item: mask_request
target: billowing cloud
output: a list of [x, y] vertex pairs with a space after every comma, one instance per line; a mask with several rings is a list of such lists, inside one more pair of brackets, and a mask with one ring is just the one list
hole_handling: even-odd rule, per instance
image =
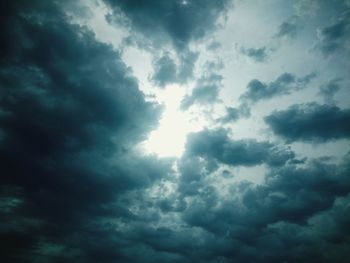
[[320, 105], [316, 103], [309, 103], [307, 104], [301, 104], [293, 105], [286, 110], [278, 111], [273, 112], [273, 113], [265, 118], [266, 123], [270, 126], [275, 134], [284, 138], [289, 141], [321, 141], [319, 142], [335, 139], [348, 138], [350, 134], [350, 109], [341, 109], [334, 105]]

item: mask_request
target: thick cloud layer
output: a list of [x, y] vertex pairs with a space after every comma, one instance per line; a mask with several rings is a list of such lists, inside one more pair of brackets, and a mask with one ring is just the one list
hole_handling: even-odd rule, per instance
[[332, 105], [320, 105], [316, 103], [293, 105], [286, 110], [273, 112], [273, 113], [265, 118], [266, 123], [269, 124], [275, 134], [280, 136], [290, 141], [311, 141], [320, 142], [334, 139], [349, 138], [350, 134], [350, 109], [345, 109], [343, 110], [336, 106]]

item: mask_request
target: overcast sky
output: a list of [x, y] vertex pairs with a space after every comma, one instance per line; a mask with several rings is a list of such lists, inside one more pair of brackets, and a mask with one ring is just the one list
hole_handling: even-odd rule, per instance
[[350, 1], [346, 0], [84, 0], [77, 1], [61, 0], [13, 0], [0, 2], [0, 208], [1, 262], [56, 263], [66, 262], [137, 263], [149, 262], [182, 263], [215, 263], [350, 262]]

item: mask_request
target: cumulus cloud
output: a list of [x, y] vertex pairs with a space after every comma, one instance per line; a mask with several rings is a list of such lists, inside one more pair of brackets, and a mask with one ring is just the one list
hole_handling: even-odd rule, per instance
[[334, 139], [348, 138], [350, 134], [350, 109], [341, 109], [334, 105], [320, 105], [316, 103], [309, 103], [307, 104], [299, 104], [293, 105], [286, 110], [279, 111], [275, 111], [270, 115], [265, 118], [266, 123], [269, 125], [275, 134], [284, 138], [288, 141], [322, 142]]

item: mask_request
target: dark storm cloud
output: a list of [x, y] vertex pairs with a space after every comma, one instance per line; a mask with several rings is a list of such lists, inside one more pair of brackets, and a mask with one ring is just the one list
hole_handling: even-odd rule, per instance
[[169, 84], [178, 83], [183, 84], [188, 80], [193, 77], [193, 72], [195, 65], [195, 63], [198, 57], [198, 53], [189, 51], [183, 51], [178, 57], [179, 62], [177, 66], [174, 58], [169, 55], [171, 54], [167, 53], [158, 58], [153, 62], [153, 66], [154, 70], [153, 74], [150, 79], [157, 85], [162, 88]]
[[269, 99], [275, 97], [289, 94], [293, 91], [299, 90], [305, 88], [317, 74], [312, 73], [300, 78], [296, 77], [294, 74], [288, 73], [284, 73], [279, 76], [276, 80], [269, 83], [264, 83], [257, 79], [254, 79], [249, 82], [247, 86], [247, 90], [240, 97], [241, 102], [254, 103], [263, 100]]
[[289, 160], [294, 159], [294, 153], [288, 149], [280, 148], [268, 142], [259, 142], [253, 139], [235, 140], [230, 139], [226, 130], [220, 129], [218, 130], [205, 130], [197, 133], [193, 133], [188, 136], [186, 147], [186, 154], [189, 156], [199, 156], [204, 157], [210, 160], [212, 159], [222, 163], [234, 166], [252, 166], [266, 163], [271, 166], [280, 166], [285, 164]]
[[320, 86], [319, 91], [319, 95], [323, 97], [326, 104], [327, 103], [334, 103], [334, 97], [336, 93], [340, 90], [340, 82], [343, 80], [339, 78], [336, 78], [329, 81], [329, 82], [325, 84]]
[[[153, 182], [166, 177], [170, 170], [169, 161], [136, 155], [130, 148], [145, 138], [146, 134], [157, 125], [160, 109], [157, 105], [146, 102], [138, 87], [137, 82], [120, 58], [119, 53], [107, 45], [97, 42], [92, 32], [83, 27], [70, 24], [58, 5], [65, 2], [21, 1], [2, 2], [2, 17], [0, 76], [0, 127], [1, 131], [0, 152], [2, 195], [5, 199], [0, 208], [5, 220], [0, 226], [1, 234], [8, 242], [1, 247], [3, 262], [36, 262], [41, 260], [47, 262], [97, 262], [116, 262], [120, 252], [111, 248], [116, 246], [118, 238], [101, 224], [89, 225], [98, 218], [112, 214], [116, 217], [133, 217], [127, 208], [115, 203], [120, 195], [130, 190], [148, 188]], [[105, 236], [103, 241], [94, 241], [100, 236]]]
[[259, 48], [241, 48], [241, 53], [251, 58], [252, 59], [256, 62], [262, 62], [266, 61], [267, 57], [266, 47], [263, 47]]
[[220, 0], [216, 1], [206, 0], [202, 1], [198, 0], [181, 1], [177, 0], [164, 1], [158, 0], [144, 0], [140, 1], [136, 0], [104, 0], [114, 11], [114, 18], [117, 23], [123, 23], [130, 27], [131, 30], [135, 30], [151, 40], [157, 45], [165, 41], [170, 41], [176, 48], [181, 49], [185, 48], [191, 40], [196, 40], [200, 39], [216, 28], [216, 22], [219, 16], [223, 15], [231, 4], [231, 0]]
[[279, 111], [275, 111], [270, 115], [265, 118], [266, 123], [270, 126], [275, 134], [284, 138], [288, 141], [322, 142], [334, 139], [349, 138], [350, 134], [350, 109], [341, 109], [334, 105], [320, 105], [316, 103], [309, 103], [307, 104], [301, 104], [293, 105], [286, 110]]

